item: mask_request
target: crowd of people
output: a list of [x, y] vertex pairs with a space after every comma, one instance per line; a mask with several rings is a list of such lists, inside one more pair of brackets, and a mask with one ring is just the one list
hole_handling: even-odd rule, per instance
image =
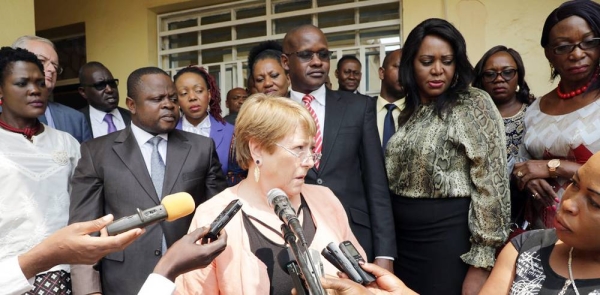
[[[0, 188], [0, 294], [291, 294], [294, 284], [281, 262], [290, 256], [280, 228], [283, 222], [266, 201], [268, 190], [282, 189], [298, 216], [308, 247], [320, 251], [331, 242], [351, 241], [368, 263], [361, 265], [377, 279], [366, 287], [352, 282], [324, 258], [322, 286], [334, 294], [600, 294], [600, 139], [598, 110], [600, 103], [600, 5], [590, 0], [569, 0], [551, 12], [541, 31], [541, 46], [551, 68], [551, 79], [561, 79], [556, 88], [537, 98], [526, 82], [524, 62], [518, 50], [501, 45], [489, 49], [473, 67], [467, 56], [467, 44], [460, 31], [444, 19], [428, 19], [413, 28], [401, 48], [387, 53], [379, 68], [380, 94], [372, 98], [358, 92], [362, 76], [361, 61], [352, 55], [339, 57], [335, 73], [340, 89], [332, 91], [329, 76], [332, 53], [322, 29], [306, 24], [289, 30], [282, 41], [266, 41], [249, 50], [247, 88], [233, 88], [226, 94], [227, 117], [221, 111], [221, 92], [216, 81], [202, 66], [192, 65], [180, 69], [173, 77], [155, 66], [136, 69], [127, 77], [125, 107], [119, 107], [119, 81], [102, 62], [90, 61], [79, 69], [79, 92], [89, 105], [77, 111], [49, 100], [61, 68], [53, 43], [46, 39], [27, 35], [0, 49]], [[197, 207], [195, 214], [110, 236], [104, 228], [114, 220], [160, 204], [164, 196], [180, 192], [190, 193]], [[237, 199], [244, 205], [216, 239], [204, 240], [209, 224], [231, 201]]]

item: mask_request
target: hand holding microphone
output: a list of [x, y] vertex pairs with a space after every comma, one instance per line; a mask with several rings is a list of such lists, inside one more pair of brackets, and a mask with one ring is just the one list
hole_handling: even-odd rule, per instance
[[182, 192], [166, 196], [162, 200], [160, 205], [144, 210], [137, 209], [138, 213], [133, 215], [127, 216], [119, 219], [110, 224], [106, 227], [108, 234], [112, 236], [122, 233], [134, 228], [142, 228], [164, 220], [173, 221], [190, 214], [195, 211], [195, 202], [189, 193]]

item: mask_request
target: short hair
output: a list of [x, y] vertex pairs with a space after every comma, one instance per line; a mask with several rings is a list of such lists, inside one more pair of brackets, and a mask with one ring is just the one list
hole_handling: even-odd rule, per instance
[[394, 52], [399, 51], [401, 54], [402, 52], [402, 48], [391, 51], [385, 55], [384, 59], [382, 63], [382, 67], [385, 68], [388, 66], [389, 61], [390, 57]]
[[349, 61], [350, 60], [358, 62], [358, 64], [362, 66], [361, 62], [359, 60], [356, 56], [352, 55], [343, 55], [338, 61], [336, 70], [340, 70], [340, 69], [342, 65], [345, 61]]
[[5, 79], [8, 74], [9, 68], [11, 64], [19, 61], [28, 62], [35, 64], [43, 75], [44, 71], [43, 66], [37, 57], [32, 53], [25, 49], [21, 48], [1, 47], [0, 50], [0, 85], [2, 85]]
[[316, 133], [316, 126], [314, 120], [304, 106], [288, 98], [268, 96], [262, 93], [258, 93], [251, 96], [244, 102], [236, 120], [235, 132], [234, 136], [235, 140], [236, 156], [238, 163], [242, 169], [248, 169], [252, 159], [249, 143], [252, 140], [258, 142], [261, 147], [271, 154], [274, 151], [276, 142], [281, 140], [286, 136], [294, 132], [295, 128], [300, 127], [304, 129], [309, 137], [313, 137]]
[[[574, 0], [565, 2], [551, 12], [547, 18], [544, 24], [540, 43], [543, 48], [545, 48], [549, 45], [550, 39], [549, 35], [551, 30], [556, 24], [565, 19], [572, 16], [576, 16], [580, 17], [586, 21], [594, 33], [595, 37], [600, 37], [600, 4], [594, 2], [590, 0]], [[591, 90], [600, 88], [600, 81], [596, 79], [595, 83], [587, 89]], [[551, 77], [552, 80], [558, 76], [558, 72], [552, 68]]]
[[502, 45], [498, 45], [488, 50], [478, 62], [475, 67], [475, 79], [473, 83], [473, 87], [483, 89], [483, 77], [484, 67], [489, 58], [493, 55], [499, 52], [505, 52], [509, 54], [513, 59], [517, 67], [518, 83], [519, 89], [516, 94], [517, 100], [528, 105], [535, 100], [535, 96], [530, 93], [530, 89], [525, 79], [525, 69], [524, 64], [520, 55], [516, 50], [507, 47]]
[[157, 67], [145, 67], [134, 70], [128, 77], [127, 82], [127, 96], [137, 101], [137, 97], [142, 78], [143, 76], [157, 74], [161, 74], [171, 78], [165, 71]]
[[198, 75], [204, 80], [207, 85], [208, 91], [211, 97], [209, 103], [209, 111], [211, 116], [221, 123], [225, 124], [225, 120], [223, 119], [221, 114], [222, 112], [220, 105], [221, 101], [220, 90], [214, 78], [207, 72], [205, 68], [195, 65], [191, 65], [187, 67], [180, 70], [176, 73], [174, 77], [175, 83], [181, 75], [185, 73], [193, 73]]
[[423, 40], [428, 36], [435, 36], [444, 40], [450, 44], [453, 50], [455, 65], [455, 74], [450, 88], [446, 90], [444, 99], [436, 99], [434, 103], [434, 109], [439, 117], [442, 118], [449, 113], [457, 102], [459, 94], [467, 92], [470, 85], [474, 78], [474, 70], [468, 59], [465, 40], [461, 33], [450, 23], [446, 20], [435, 18], [431, 18], [422, 22], [413, 29], [409, 34], [404, 45], [399, 72], [401, 78], [401, 82], [406, 92], [405, 107], [401, 112], [398, 121], [400, 125], [406, 123], [421, 104], [417, 82], [415, 77], [414, 62]]
[[271, 59], [276, 60], [281, 64], [281, 56], [283, 53], [283, 49], [282, 45], [278, 42], [273, 40], [269, 40], [260, 43], [252, 48], [251, 49], [248, 56], [248, 66], [249, 76], [253, 76], [254, 66], [258, 61], [267, 59]]
[[49, 45], [56, 51], [56, 48], [53, 42], [48, 39], [41, 37], [29, 35], [25, 35], [20, 37], [16, 39], [12, 45], [12, 48], [26, 48], [25, 44], [29, 41], [37, 41], [45, 43]]
[[293, 42], [293, 46], [297, 45], [294, 43], [293, 35], [298, 32], [308, 30], [316, 30], [320, 32], [324, 35], [321, 29], [311, 24], [304, 24], [293, 28], [288, 31], [284, 37], [283, 42], [283, 46], [284, 54], [289, 54], [291, 50], [294, 50], [291, 48]]
[[83, 65], [79, 70], [78, 76], [80, 84], [84, 83], [82, 82], [85, 77], [84, 76], [85, 72], [89, 69], [105, 69], [109, 70], [101, 63], [96, 61], [92, 61]]

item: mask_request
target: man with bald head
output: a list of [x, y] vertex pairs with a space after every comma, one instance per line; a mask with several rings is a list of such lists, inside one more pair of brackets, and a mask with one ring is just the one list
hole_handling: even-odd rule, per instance
[[322, 159], [307, 173], [306, 182], [325, 186], [331, 189], [340, 200], [346, 211], [352, 231], [366, 252], [369, 260], [391, 270], [392, 266], [391, 259], [396, 256], [395, 236], [389, 191], [380, 142], [377, 131], [375, 111], [372, 103], [363, 97], [349, 92], [339, 92], [326, 89], [325, 83], [329, 73], [331, 52], [329, 51], [326, 38], [320, 29], [311, 25], [305, 25], [292, 29], [284, 38], [282, 61], [285, 70], [289, 72], [291, 83], [291, 98], [305, 105], [317, 123], [317, 130], [315, 151], [323, 154]]
[[226, 102], [226, 106], [229, 110], [229, 114], [223, 118], [225, 121], [233, 125], [235, 124], [235, 121], [242, 105], [248, 96], [248, 94], [244, 88], [237, 87], [232, 89], [227, 93]]
[[[39, 117], [40, 122], [59, 130], [64, 131], [70, 134], [81, 143], [92, 138], [92, 134], [89, 125], [86, 123], [85, 118], [80, 112], [67, 106], [51, 101], [49, 101], [46, 109], [44, 115]], [[56, 85], [58, 75], [62, 72], [62, 68], [59, 64], [58, 55], [53, 43], [47, 39], [35, 36], [22, 36], [15, 41], [12, 46], [14, 48], [23, 48], [35, 54], [44, 66], [45, 83], [50, 95]]]
[[129, 111], [123, 108], [118, 107], [119, 101], [119, 93], [118, 88], [119, 80], [114, 78], [112, 74], [102, 63], [93, 61], [87, 63], [80, 68], [79, 74], [80, 86], [78, 90], [81, 96], [87, 100], [88, 106], [80, 110], [85, 116], [95, 138], [123, 129], [131, 123], [131, 116]]
[[400, 48], [387, 54], [379, 70], [379, 77], [381, 81], [381, 88], [379, 97], [374, 97], [376, 100], [377, 124], [382, 143], [382, 147], [384, 151], [387, 144], [390, 138], [396, 131], [398, 127], [398, 117], [404, 106], [404, 98], [405, 94], [399, 78], [399, 68], [402, 51]]

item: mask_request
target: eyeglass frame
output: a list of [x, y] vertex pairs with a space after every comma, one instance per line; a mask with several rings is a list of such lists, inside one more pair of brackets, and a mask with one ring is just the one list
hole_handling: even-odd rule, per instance
[[308, 152], [306, 156], [302, 159], [302, 153], [306, 153], [306, 151], [302, 151], [299, 153], [297, 153], [282, 145], [277, 143], [275, 143], [275, 145], [282, 148], [288, 152], [292, 155], [299, 159], [301, 159], [301, 163], [304, 164], [306, 163], [308, 159], [312, 156], [313, 160], [313, 162], [316, 162], [320, 160], [322, 156], [322, 154], [320, 153]]
[[[104, 80], [96, 83], [90, 84], [79, 84], [83, 87], [92, 87], [98, 91], [101, 91], [106, 89], [106, 86], [110, 86], [112, 88], [117, 88], [117, 87], [119, 84], [119, 79], [110, 79], [108, 80]], [[110, 85], [114, 83], [114, 87], [113, 85]], [[102, 87], [101, 85], [103, 84], [104, 86]]]
[[[309, 62], [314, 59], [315, 54], [321, 61], [327, 61], [331, 60], [331, 58], [334, 52], [329, 50], [324, 49], [316, 51], [306, 50], [305, 50], [287, 53], [283, 53], [289, 56], [294, 55], [299, 59], [304, 62]], [[310, 58], [306, 57], [302, 57], [297, 54], [302, 53], [308, 53], [306, 52], [311, 52]], [[322, 58], [319, 54], [323, 52], [327, 52], [328, 54], [326, 58]]]
[[45, 68], [48, 63], [53, 66], [57, 75], [61, 75], [62, 74], [64, 70], [63, 67], [60, 66], [60, 64], [52, 62], [49, 58], [43, 55], [39, 54], [36, 55], [36, 56], [40, 62], [41, 62], [44, 67], [44, 71], [45, 69]]
[[[504, 81], [508, 82], [515, 78], [518, 73], [518, 69], [510, 68], [506, 68], [508, 69], [504, 69], [501, 71], [493, 71], [491, 70], [485, 71], [481, 74], [482, 80], [483, 82], [490, 83], [495, 81], [498, 77], [499, 76], [501, 76]], [[513, 76], [507, 79], [503, 73], [507, 71], [513, 72]], [[494, 75], [492, 79], [488, 80], [486, 77], [485, 73], [489, 73], [489, 74], [493, 73]]]
[[[579, 47], [581, 50], [585, 51], [596, 48], [596, 47], [600, 46], [600, 38], [591, 38], [593, 39], [584, 40], [578, 43], [574, 44], [565, 44], [556, 46], [552, 48], [552, 52], [556, 55], [563, 55], [572, 53], [575, 49], [575, 47]], [[597, 44], [591, 47], [584, 48], [580, 45], [587, 42], [596, 42]], [[558, 52], [556, 51], [560, 48], [569, 48], [570, 46], [570, 50], [563, 52]]]

